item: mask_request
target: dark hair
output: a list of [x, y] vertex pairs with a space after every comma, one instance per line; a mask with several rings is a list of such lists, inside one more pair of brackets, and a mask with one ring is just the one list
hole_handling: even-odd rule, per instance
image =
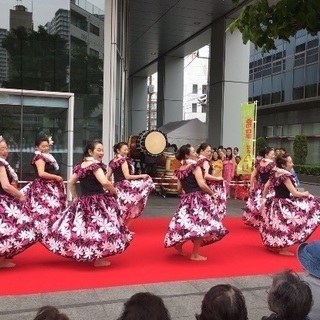
[[215, 160], [213, 154], [214, 156], [214, 152], [215, 153], [218, 155], [217, 160], [222, 158], [220, 156], [220, 155], [218, 150], [213, 150], [212, 155], [212, 160]]
[[260, 156], [261, 155], [263, 157], [264, 157], [270, 153], [273, 149], [274, 148], [269, 147], [265, 147], [261, 152]]
[[202, 143], [197, 149], [196, 151], [198, 155], [201, 151], [205, 151], [203, 150], [207, 149], [207, 147], [211, 147], [211, 145], [207, 143]]
[[282, 147], [278, 149], [281, 151], [287, 152], [286, 151], [286, 149]]
[[121, 147], [125, 145], [128, 146], [128, 143], [126, 142], [120, 142], [116, 144], [113, 146], [113, 149], [114, 153], [117, 153], [117, 150], [121, 150], [119, 149], [123, 148]]
[[221, 145], [217, 148], [220, 149], [222, 149], [220, 150], [224, 149], [223, 145]]
[[177, 152], [176, 156], [175, 156], [177, 160], [181, 161], [181, 160], [185, 159], [186, 155], [189, 155], [190, 154], [190, 150], [191, 146], [190, 144], [185, 144], [187, 145], [182, 145]]
[[177, 152], [178, 148], [176, 144], [171, 144], [172, 149], [173, 147], [174, 152]]
[[286, 270], [282, 272], [277, 274], [273, 278], [273, 282], [268, 294], [268, 301], [269, 309], [274, 312], [279, 316], [284, 319], [297, 320], [302, 320], [306, 318], [311, 309], [313, 303], [311, 290], [307, 282], [301, 280], [297, 274], [290, 270]]
[[201, 309], [201, 313], [195, 316], [197, 320], [236, 320], [248, 320], [247, 309], [245, 299], [242, 293], [239, 289], [228, 284], [221, 284], [213, 287], [206, 293], [203, 299]]
[[288, 161], [288, 157], [290, 157], [290, 154], [288, 153], [286, 153], [282, 155], [278, 155], [276, 158], [276, 165], [278, 168], [282, 168], [286, 165]]
[[36, 320], [69, 320], [68, 316], [64, 314], [59, 312], [59, 311], [56, 307], [52, 306], [44, 306], [39, 309], [35, 318], [33, 319]]
[[231, 152], [230, 156], [229, 154], [228, 156], [226, 152], [226, 159], [228, 160], [232, 160], [233, 159], [233, 155], [232, 148], [231, 147], [227, 147], [226, 150], [230, 150]]
[[234, 147], [234, 151], [239, 151], [238, 147]]
[[41, 142], [45, 141], [49, 143], [49, 138], [46, 136], [39, 136], [35, 141], [35, 146], [38, 147], [41, 143]]
[[278, 148], [273, 149], [276, 151], [277, 151], [281, 150]]
[[91, 155], [89, 155], [89, 150], [92, 151], [94, 150], [97, 144], [102, 144], [101, 140], [95, 139], [93, 140], [88, 141], [84, 149], [83, 156], [83, 157], [87, 157]]
[[148, 292], [141, 292], [133, 295], [129, 300], [124, 303], [124, 308], [122, 313], [118, 320], [170, 320], [170, 316], [168, 311], [164, 304], [162, 298], [158, 296]]

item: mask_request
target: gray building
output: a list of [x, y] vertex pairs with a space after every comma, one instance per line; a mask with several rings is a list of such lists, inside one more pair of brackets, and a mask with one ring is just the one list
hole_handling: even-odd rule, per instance
[[16, 29], [16, 28], [21, 26], [26, 28], [27, 29], [33, 29], [33, 25], [32, 12], [28, 12], [27, 8], [25, 6], [21, 5], [17, 5], [13, 8], [15, 9], [10, 9], [10, 30]]
[[266, 138], [270, 146], [275, 147], [284, 147], [288, 151], [292, 153], [293, 149], [293, 140], [296, 135], [303, 134], [307, 136], [308, 140], [308, 152], [307, 163], [318, 163], [318, 157], [320, 150], [320, 115], [319, 111], [320, 95], [319, 78], [320, 70], [319, 47], [319, 39], [318, 35], [314, 36], [307, 34], [306, 30], [300, 30], [295, 36], [290, 38], [290, 42], [280, 41], [276, 41], [276, 49], [269, 53], [262, 55], [260, 50], [255, 50], [252, 45], [250, 53], [249, 99], [258, 101], [257, 137], [262, 136]]
[[51, 34], [57, 34], [59, 35], [68, 42], [69, 42], [70, 28], [70, 19], [69, 10], [63, 9], [59, 9], [55, 14], [54, 18], [49, 22], [47, 22], [45, 26], [48, 33]]
[[3, 82], [8, 80], [8, 57], [7, 50], [2, 47], [2, 41], [7, 35], [9, 33], [8, 30], [0, 28], [0, 86], [1, 86]]

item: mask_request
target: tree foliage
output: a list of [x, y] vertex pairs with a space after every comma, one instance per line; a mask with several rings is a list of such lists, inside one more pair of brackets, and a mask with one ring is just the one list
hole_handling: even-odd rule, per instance
[[66, 41], [58, 35], [50, 35], [41, 25], [38, 31], [27, 30], [23, 27], [19, 27], [11, 31], [2, 41], [2, 46], [7, 50], [9, 57], [9, 80], [6, 86], [8, 87], [30, 89], [37, 90], [66, 91], [67, 68], [68, 62], [68, 53], [66, 47]]
[[302, 165], [306, 163], [306, 159], [308, 154], [308, 143], [307, 139], [305, 135], [296, 135], [294, 139], [293, 144], [294, 162], [295, 162]]
[[[275, 49], [275, 40], [278, 39], [289, 41], [290, 36], [294, 36], [299, 30], [305, 29], [312, 35], [316, 35], [320, 30], [320, 0], [258, 0], [252, 4], [245, 6], [239, 17], [229, 26], [228, 30], [232, 32], [237, 28], [242, 34], [243, 43], [250, 41], [254, 44], [256, 48], [262, 48], [262, 52], [266, 52]], [[232, 0], [237, 5], [241, 0]]]
[[257, 154], [261, 151], [267, 147], [267, 142], [265, 138], [261, 136], [257, 138], [256, 143], [256, 152]]

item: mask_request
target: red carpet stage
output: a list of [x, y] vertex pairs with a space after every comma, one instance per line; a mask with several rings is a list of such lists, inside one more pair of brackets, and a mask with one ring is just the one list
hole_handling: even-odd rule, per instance
[[[302, 270], [295, 256], [281, 256], [265, 249], [262, 245], [258, 231], [244, 225], [241, 218], [225, 218], [225, 224], [230, 232], [226, 237], [219, 242], [201, 249], [201, 254], [208, 256], [208, 261], [197, 262], [178, 255], [174, 249], [164, 249], [163, 240], [170, 218], [145, 219], [141, 218], [132, 222], [132, 228], [136, 233], [131, 244], [123, 254], [109, 258], [111, 266], [103, 268], [94, 268], [92, 263], [78, 263], [72, 260], [60, 257], [49, 252], [39, 243], [14, 258], [16, 268], [0, 270], [0, 295], [25, 294], [61, 291], [137, 284], [210, 278], [249, 275], [269, 274], [288, 268], [298, 271]], [[312, 236], [310, 240], [320, 238], [320, 228]], [[185, 249], [189, 254], [191, 250], [191, 244], [186, 244]]]

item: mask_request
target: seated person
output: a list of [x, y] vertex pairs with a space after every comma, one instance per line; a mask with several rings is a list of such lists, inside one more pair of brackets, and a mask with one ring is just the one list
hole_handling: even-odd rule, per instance
[[201, 313], [196, 315], [196, 320], [211, 320], [215, 319], [232, 320], [248, 320], [247, 309], [245, 299], [243, 295], [239, 289], [228, 284], [221, 284], [213, 287], [206, 293], [202, 302]]
[[163, 300], [158, 296], [148, 292], [140, 292], [133, 295], [129, 300], [124, 303], [124, 308], [122, 313], [118, 320], [170, 320], [169, 312], [165, 306]]
[[270, 316], [265, 316], [260, 320], [308, 320], [308, 315], [311, 309], [313, 302], [311, 290], [307, 282], [301, 280], [298, 275], [291, 271], [286, 270], [286, 271], [279, 273], [274, 276], [272, 285], [268, 292], [268, 304], [269, 310], [273, 312]]

